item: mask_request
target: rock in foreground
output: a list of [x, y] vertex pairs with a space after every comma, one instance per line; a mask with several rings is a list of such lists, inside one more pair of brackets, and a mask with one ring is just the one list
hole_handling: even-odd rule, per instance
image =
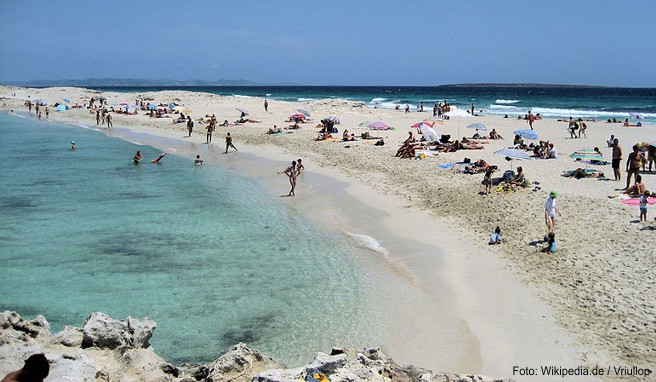
[[53, 335], [46, 319], [41, 315], [28, 322], [15, 312], [0, 312], [0, 376], [21, 368], [25, 359], [34, 353], [45, 353], [52, 366], [47, 381], [155, 381], [188, 382], [248, 381], [269, 382], [328, 381], [338, 382], [367, 381], [475, 382], [509, 381], [474, 375], [463, 375], [440, 373], [412, 366], [400, 366], [378, 349], [370, 348], [363, 350], [334, 348], [330, 354], [319, 353], [309, 365], [290, 369], [271, 358], [241, 343], [236, 345], [213, 362], [203, 365], [183, 365], [178, 367], [166, 362], [154, 352], [149, 343], [157, 324], [150, 318], [139, 320], [129, 317], [124, 320], [115, 320], [103, 313], [92, 313], [86, 320], [83, 328], [66, 327], [59, 333]]

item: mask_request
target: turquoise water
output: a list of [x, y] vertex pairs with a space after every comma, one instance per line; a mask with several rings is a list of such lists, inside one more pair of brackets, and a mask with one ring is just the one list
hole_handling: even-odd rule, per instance
[[[173, 363], [210, 361], [240, 340], [290, 364], [306, 363], [314, 352], [338, 345], [366, 346], [380, 344], [387, 331], [381, 311], [390, 307], [371, 292], [377, 276], [387, 277], [370, 251], [356, 249], [340, 231], [317, 226], [276, 197], [266, 193], [257, 182], [229, 170], [210, 166], [194, 166], [189, 158], [168, 155], [159, 166], [148, 162], [135, 166], [130, 159], [137, 149], [148, 159], [157, 157], [161, 151], [109, 137], [95, 130], [0, 114], [1, 154], [0, 181], [0, 310], [14, 310], [27, 317], [44, 314], [57, 332], [64, 325], [81, 326], [88, 313], [101, 310], [116, 318], [151, 316], [159, 325], [151, 342], [159, 354]], [[69, 150], [71, 140], [77, 141], [77, 151]], [[379, 325], [368, 324], [374, 318]]]

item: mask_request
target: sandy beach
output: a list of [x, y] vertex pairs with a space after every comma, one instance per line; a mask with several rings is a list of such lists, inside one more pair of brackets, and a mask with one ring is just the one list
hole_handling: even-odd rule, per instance
[[[172, 118], [150, 118], [142, 111], [137, 115], [112, 114], [115, 128], [108, 134], [192, 157], [199, 153], [210, 165], [235, 166], [281, 195], [289, 190], [286, 178], [276, 174], [292, 159], [303, 158], [307, 172], [300, 178], [296, 197], [282, 200], [300, 210], [317, 212], [313, 218], [330, 221], [345, 231], [375, 237], [389, 253], [384, 259], [427, 297], [424, 311], [397, 312], [399, 325], [385, 350], [398, 361], [436, 369], [524, 379], [512, 373], [514, 364], [521, 367], [634, 366], [646, 367], [656, 364], [656, 294], [654, 286], [656, 227], [653, 210], [647, 224], [638, 222], [638, 207], [625, 204], [615, 197], [625, 185], [625, 160], [635, 143], [654, 140], [654, 126], [626, 127], [601, 121], [587, 122], [587, 138], [570, 139], [566, 122], [543, 118], [533, 124], [540, 138], [555, 143], [559, 158], [508, 162], [493, 151], [512, 146], [513, 130], [529, 128], [526, 121], [485, 115], [469, 118], [453, 118], [435, 126], [437, 133], [471, 137], [474, 131], [465, 127], [476, 121], [496, 130], [504, 140], [481, 140], [483, 149], [441, 153], [431, 152], [423, 159], [400, 159], [394, 155], [413, 125], [432, 114], [365, 107], [362, 103], [334, 100], [293, 103], [269, 100], [268, 113], [263, 108], [264, 98], [230, 97], [197, 92], [169, 91], [136, 94], [104, 92], [78, 88], [31, 89], [0, 86], [0, 108], [26, 113], [25, 100], [41, 98], [53, 100], [65, 97], [81, 105], [100, 94], [108, 101], [133, 103], [137, 97], [152, 98], [157, 103], [177, 99], [191, 111], [195, 124], [193, 135], [188, 139], [185, 124], [172, 124]], [[611, 134], [618, 138], [624, 153], [621, 182], [614, 181], [611, 166], [587, 166], [602, 171], [608, 178], [586, 178], [578, 180], [561, 176], [564, 171], [586, 166], [568, 156], [577, 149], [598, 147], [610, 163], [611, 149], [605, 144]], [[511, 168], [522, 166], [529, 181], [539, 183], [513, 192], [502, 191], [484, 195], [483, 174], [471, 175], [457, 172], [465, 167], [457, 164], [446, 169], [437, 166], [464, 161], [482, 159], [499, 167], [496, 177]], [[334, 140], [316, 141], [319, 119], [331, 115], [340, 116], [339, 138], [344, 128], [358, 136], [368, 130], [359, 124], [380, 119], [397, 129], [372, 133], [383, 137], [385, 146], [374, 146], [375, 140], [338, 141]], [[541, 253], [545, 245], [544, 201], [552, 189], [558, 191], [557, 254]], [[197, 119], [214, 113], [220, 122], [239, 118], [238, 108], [247, 109], [255, 123], [216, 128], [212, 146], [205, 145], [205, 126]], [[51, 106], [50, 119], [96, 127], [95, 116], [85, 108], [56, 112]], [[287, 117], [300, 108], [311, 110], [314, 120], [284, 134], [265, 134], [271, 126], [288, 127]], [[502, 227], [503, 244], [489, 247], [488, 238], [496, 226]], [[239, 151], [223, 155], [225, 133], [230, 132]], [[641, 173], [647, 190], [656, 190], [656, 171]], [[425, 343], [409, 342], [418, 333], [425, 333]], [[432, 318], [437, 310], [445, 316], [442, 324]], [[545, 376], [523, 380], [562, 380]]]

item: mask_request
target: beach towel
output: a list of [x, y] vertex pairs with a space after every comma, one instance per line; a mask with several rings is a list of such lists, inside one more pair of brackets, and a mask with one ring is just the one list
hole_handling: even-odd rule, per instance
[[[638, 206], [640, 203], [640, 198], [638, 197], [634, 198], [633, 198], [621, 200], [622, 203], [632, 206]], [[656, 197], [649, 197], [647, 201], [649, 205], [656, 203]]]
[[438, 168], [444, 169], [448, 169], [454, 166], [456, 164], [452, 163], [444, 163], [446, 164], [442, 164], [438, 165]]

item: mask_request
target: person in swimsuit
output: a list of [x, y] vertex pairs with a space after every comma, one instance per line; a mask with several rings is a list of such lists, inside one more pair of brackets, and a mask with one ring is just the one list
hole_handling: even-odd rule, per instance
[[228, 132], [225, 139], [226, 147], [225, 154], [229, 153], [228, 152], [228, 150], [231, 146], [236, 151], [238, 151], [236, 147], [234, 146], [232, 142], [232, 138], [229, 132]]
[[289, 196], [295, 196], [295, 192], [296, 180], [298, 173], [297, 162], [292, 160], [292, 164], [283, 171], [278, 173], [279, 174], [283, 173], [288, 176], [291, 187], [291, 189], [288, 195]]
[[133, 162], [135, 165], [139, 164], [143, 157], [140, 151], [137, 151], [135, 155], [133, 157]]
[[627, 176], [627, 180], [625, 189], [629, 189], [631, 177], [635, 174], [636, 180], [640, 170], [647, 161], [645, 157], [639, 150], [638, 145], [633, 145], [633, 152], [628, 155], [626, 166]]

